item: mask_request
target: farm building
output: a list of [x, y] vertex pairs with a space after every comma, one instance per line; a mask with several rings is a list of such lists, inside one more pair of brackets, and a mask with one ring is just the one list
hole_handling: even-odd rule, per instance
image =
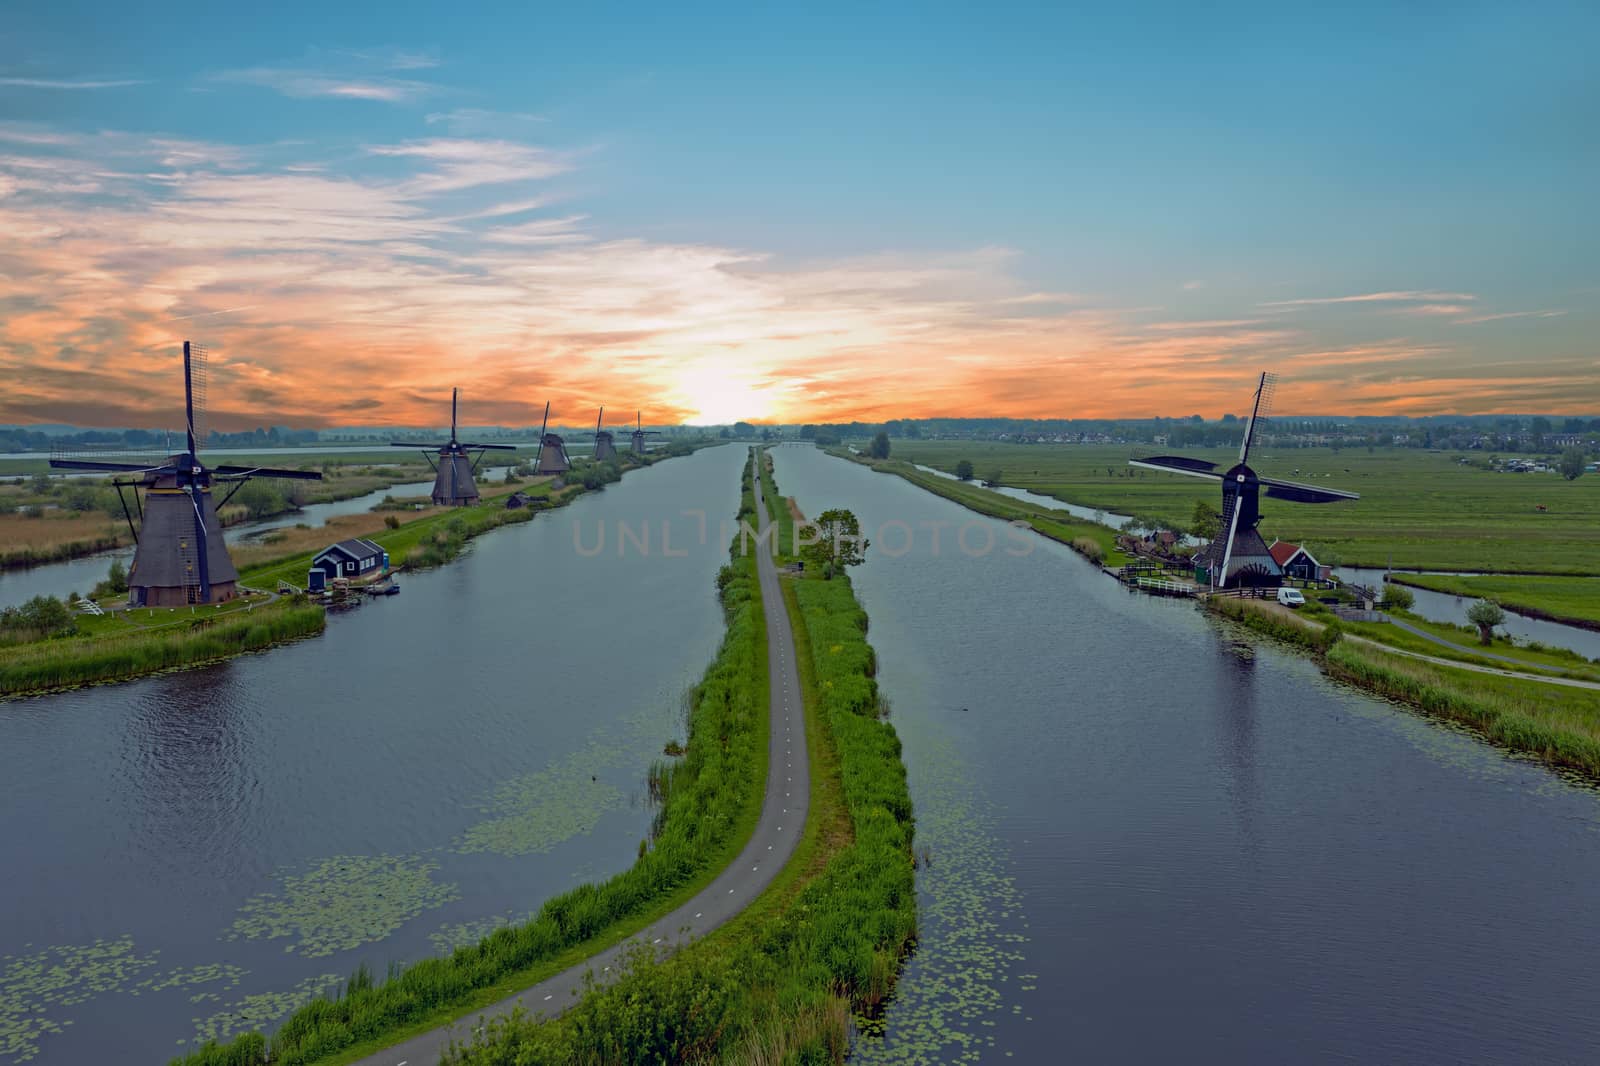
[[375, 576], [388, 570], [389, 558], [385, 549], [370, 540], [362, 539], [349, 539], [333, 544], [314, 557], [308, 575], [307, 587], [311, 592], [323, 589], [336, 578], [357, 579]]
[[1306, 580], [1327, 580], [1331, 575], [1331, 568], [1318, 563], [1308, 550], [1300, 545], [1276, 540], [1270, 545], [1268, 550], [1285, 575]]

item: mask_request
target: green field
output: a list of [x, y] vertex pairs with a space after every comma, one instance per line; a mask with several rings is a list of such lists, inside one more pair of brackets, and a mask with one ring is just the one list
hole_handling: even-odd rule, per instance
[[[1584, 575], [1600, 575], [1600, 476], [1587, 475], [1569, 483], [1555, 474], [1501, 474], [1458, 463], [1458, 454], [1411, 449], [1311, 448], [1279, 451], [1267, 448], [1252, 455], [1252, 465], [1261, 474], [1359, 492], [1360, 501], [1316, 506], [1262, 499], [1262, 535], [1309, 544], [1321, 561], [1355, 566]], [[1129, 456], [1160, 450], [1132, 445], [1026, 445], [986, 442], [895, 440], [891, 457], [954, 472], [960, 459], [971, 461], [979, 478], [999, 468], [1003, 484], [1044, 493], [1070, 503], [1182, 525], [1189, 522], [1196, 499], [1220, 503], [1220, 489], [1199, 479], [1127, 467]], [[1182, 453], [1211, 461], [1226, 469], [1237, 457], [1232, 449], [1187, 449]]]
[[[1506, 608], [1535, 617], [1547, 618], [1591, 628], [1600, 628], [1600, 579], [1577, 579], [1564, 577], [1487, 575], [1477, 576], [1408, 574], [1396, 576], [1400, 583], [1460, 596], [1494, 600]], [[1600, 559], [1600, 550], [1592, 549], [1591, 553]]]

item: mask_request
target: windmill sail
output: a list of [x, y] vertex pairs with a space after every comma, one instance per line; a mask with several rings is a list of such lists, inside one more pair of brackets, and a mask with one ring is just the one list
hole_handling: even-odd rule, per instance
[[226, 549], [212, 486], [219, 480], [234, 482], [234, 489], [252, 477], [262, 476], [312, 480], [321, 479], [321, 473], [260, 467], [227, 466], [211, 469], [204, 466], [196, 453], [203, 433], [206, 381], [204, 349], [187, 341], [183, 347], [185, 451], [169, 454], [163, 461], [132, 462], [51, 457], [52, 468], [137, 475], [134, 479], [114, 482], [119, 491], [131, 485], [140, 519], [134, 560], [129, 572], [129, 601], [131, 605], [154, 607], [220, 603], [236, 596], [238, 575]]
[[1267, 421], [1276, 385], [1274, 374], [1261, 373], [1240, 444], [1238, 462], [1225, 472], [1218, 472], [1216, 463], [1183, 456], [1166, 455], [1129, 459], [1130, 466], [1221, 482], [1223, 496], [1218, 535], [1195, 557], [1197, 567], [1207, 570], [1213, 588], [1281, 581], [1282, 570], [1256, 528], [1260, 522], [1259, 497], [1264, 486], [1269, 497], [1299, 503], [1319, 504], [1359, 499], [1357, 493], [1261, 477], [1247, 463], [1261, 426]]

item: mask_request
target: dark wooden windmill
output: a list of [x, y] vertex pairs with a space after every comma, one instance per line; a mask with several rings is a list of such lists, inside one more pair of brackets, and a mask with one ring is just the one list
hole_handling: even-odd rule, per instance
[[[475, 504], [481, 499], [475, 480], [479, 463], [486, 450], [515, 450], [515, 446], [461, 442], [457, 438], [457, 411], [458, 389], [452, 389], [452, 399], [450, 440], [441, 444], [419, 444], [415, 442], [391, 442], [395, 447], [421, 448], [437, 472], [431, 496], [433, 504], [441, 506], [463, 506]], [[430, 453], [437, 453], [437, 464]]]
[[540, 449], [534, 471], [536, 475], [559, 475], [570, 469], [571, 463], [566, 450], [563, 438], [556, 434], [547, 432], [548, 426], [549, 404], [548, 401], [540, 434]]
[[1359, 494], [1259, 476], [1247, 463], [1252, 442], [1269, 404], [1276, 379], [1271, 373], [1261, 374], [1240, 449], [1238, 462], [1224, 473], [1217, 473], [1215, 463], [1181, 456], [1160, 456], [1130, 460], [1130, 465], [1221, 482], [1223, 499], [1219, 532], [1212, 542], [1195, 556], [1196, 567], [1205, 569], [1213, 588], [1280, 584], [1283, 572], [1256, 528], [1260, 520], [1259, 497], [1263, 485], [1269, 497], [1300, 503], [1320, 504], [1359, 499]]
[[636, 412], [636, 429], [632, 432], [630, 450], [635, 455], [643, 456], [646, 450], [646, 435], [642, 429], [642, 416], [640, 412]]
[[597, 462], [616, 458], [616, 451], [613, 434], [602, 429], [601, 422], [603, 418], [603, 405], [597, 420], [594, 450], [594, 458]]
[[[320, 472], [228, 465], [207, 468], [198, 458], [195, 425], [197, 373], [204, 381], [204, 351], [186, 340], [184, 347], [186, 450], [153, 463], [131, 463], [89, 459], [51, 458], [50, 465], [57, 469], [96, 470], [136, 475], [131, 480], [113, 480], [137, 546], [128, 578], [130, 605], [151, 607], [219, 603], [236, 597], [238, 574], [227, 551], [217, 511], [249, 478], [262, 477], [320, 481]], [[130, 488], [141, 521], [136, 529], [123, 489]], [[221, 484], [232, 484], [220, 501], [214, 499], [214, 489]]]

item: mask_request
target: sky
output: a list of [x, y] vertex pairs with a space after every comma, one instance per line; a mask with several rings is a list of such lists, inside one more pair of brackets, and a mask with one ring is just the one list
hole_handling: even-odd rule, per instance
[[1237, 413], [1260, 369], [1279, 373], [1279, 414], [1600, 413], [1600, 6], [1589, 3], [1354, 5], [622, 5], [90, 4], [8, 3], [0, 43], [0, 422], [159, 427], [181, 422], [181, 341], [209, 346], [211, 426], [440, 425], [457, 385], [465, 424], [536, 425], [547, 401], [556, 422], [583, 424], [602, 403], [623, 422], [839, 421], [969, 415], [1063, 418]]

